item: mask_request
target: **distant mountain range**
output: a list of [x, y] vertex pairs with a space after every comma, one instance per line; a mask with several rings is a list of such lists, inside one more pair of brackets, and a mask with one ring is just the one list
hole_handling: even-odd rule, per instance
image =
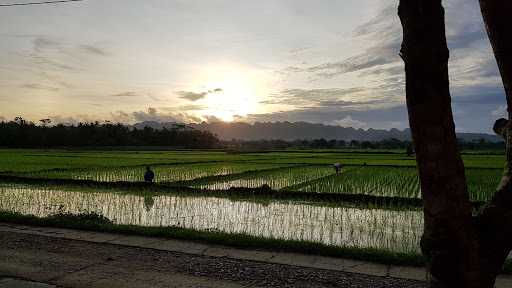
[[[266, 140], [277, 139], [290, 141], [300, 139], [306, 140], [323, 138], [327, 140], [335, 139], [349, 141], [353, 140], [362, 141], [378, 141], [386, 139], [394, 138], [402, 141], [411, 139], [411, 134], [409, 129], [402, 130], [394, 129], [389, 130], [373, 129], [371, 128], [367, 130], [354, 128], [311, 123], [305, 122], [257, 122], [252, 124], [241, 122], [236, 122], [228, 123], [222, 122], [182, 124], [178, 123], [163, 123], [151, 121], [134, 124], [136, 128], [140, 129], [146, 126], [156, 129], [168, 128], [179, 129], [195, 129], [205, 131], [209, 131], [223, 140], [229, 140], [233, 139], [244, 140]], [[484, 133], [457, 133], [457, 137], [468, 142], [484, 139], [489, 142], [501, 142], [502, 140], [498, 136]]]

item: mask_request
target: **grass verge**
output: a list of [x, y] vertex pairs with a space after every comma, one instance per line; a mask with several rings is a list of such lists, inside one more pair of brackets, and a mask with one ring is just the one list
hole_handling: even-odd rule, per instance
[[101, 215], [93, 213], [74, 214], [57, 214], [46, 217], [37, 217], [33, 215], [24, 215], [16, 212], [0, 211], [0, 222], [12, 223], [37, 226], [63, 228], [144, 236], [168, 238], [198, 242], [216, 244], [240, 248], [290, 252], [347, 258], [385, 264], [415, 266], [421, 266], [425, 264], [425, 260], [422, 256], [415, 254], [400, 253], [370, 248], [337, 247], [313, 242], [265, 238], [241, 234], [232, 234], [213, 230], [203, 231], [178, 227], [148, 227], [116, 224]]
[[[352, 259], [390, 265], [411, 266], [419, 267], [426, 265], [426, 259], [421, 255], [410, 253], [401, 253], [371, 248], [340, 247], [305, 241], [275, 239], [239, 234], [232, 234], [214, 230], [202, 231], [193, 229], [177, 227], [148, 227], [116, 224], [104, 216], [94, 213], [85, 213], [79, 214], [61, 213], [45, 217], [37, 217], [33, 215], [24, 215], [16, 212], [0, 211], [0, 222], [14, 223], [34, 226], [64, 228], [91, 231], [166, 238], [229, 246], [238, 248], [300, 253]], [[512, 274], [512, 260], [508, 259], [503, 268], [503, 273]]]

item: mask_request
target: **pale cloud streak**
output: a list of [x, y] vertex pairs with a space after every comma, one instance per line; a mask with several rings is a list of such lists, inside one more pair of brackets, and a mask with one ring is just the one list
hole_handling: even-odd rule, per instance
[[26, 84], [20, 85], [21, 88], [37, 90], [42, 90], [54, 92], [61, 90], [58, 87], [54, 87], [41, 84], [31, 83], [30, 84]]
[[110, 95], [113, 97], [136, 97], [139, 95], [135, 92], [131, 91], [125, 91], [127, 92], [123, 92]]

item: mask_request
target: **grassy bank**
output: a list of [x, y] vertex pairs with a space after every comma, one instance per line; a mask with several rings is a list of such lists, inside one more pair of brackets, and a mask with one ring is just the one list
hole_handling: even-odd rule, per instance
[[0, 222], [12, 223], [37, 226], [76, 229], [80, 230], [115, 233], [133, 235], [167, 238], [222, 245], [248, 249], [262, 249], [273, 251], [293, 252], [326, 256], [347, 258], [368, 261], [385, 264], [416, 266], [421, 266], [425, 264], [425, 260], [422, 256], [414, 254], [399, 253], [369, 248], [359, 248], [331, 246], [318, 243], [303, 241], [274, 239], [240, 234], [231, 234], [213, 230], [203, 231], [178, 227], [148, 227], [116, 224], [101, 215], [91, 213], [74, 215], [70, 214], [58, 214], [46, 217], [38, 217], [31, 215], [23, 215], [19, 213], [6, 211], [0, 211]]
[[[0, 211], [0, 222], [14, 223], [34, 226], [64, 228], [91, 231], [166, 238], [222, 245], [239, 248], [250, 249], [255, 249], [284, 252], [292, 252], [352, 259], [391, 265], [412, 266], [418, 267], [426, 265], [426, 261], [423, 256], [416, 254], [397, 253], [383, 250], [368, 248], [340, 247], [311, 242], [290, 240], [272, 239], [241, 234], [232, 234], [216, 231], [205, 231], [176, 227], [146, 227], [130, 225], [117, 225], [101, 215], [95, 214], [58, 214], [42, 218], [31, 215], [24, 215], [14, 212]], [[507, 260], [503, 272], [508, 274], [512, 273], [512, 260]]]

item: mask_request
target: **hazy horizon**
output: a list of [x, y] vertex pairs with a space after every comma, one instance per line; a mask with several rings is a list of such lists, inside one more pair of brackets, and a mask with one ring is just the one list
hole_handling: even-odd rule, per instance
[[[56, 123], [105, 120], [130, 124], [146, 121], [173, 122], [231, 121], [254, 122], [306, 122], [366, 129], [406, 129], [408, 124], [405, 102], [403, 65], [398, 55], [402, 34], [396, 11], [398, 1], [370, 0], [320, 1], [239, 1], [217, 0], [208, 1], [120, 0], [85, 0], [66, 4], [8, 7], [0, 7], [0, 120], [10, 120], [17, 116], [33, 120], [51, 118]], [[505, 94], [483, 25], [477, 1], [445, 0], [448, 42], [451, 50], [450, 71], [453, 109], [457, 132], [490, 132], [494, 120], [505, 115]], [[25, 0], [4, 0], [1, 4], [29, 2]]]

